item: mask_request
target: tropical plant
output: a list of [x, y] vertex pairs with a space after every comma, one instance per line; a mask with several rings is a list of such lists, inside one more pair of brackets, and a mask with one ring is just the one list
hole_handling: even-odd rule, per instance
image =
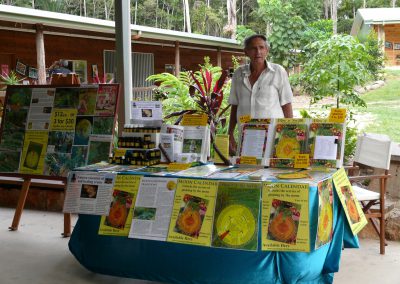
[[4, 85], [1, 89], [1, 90], [5, 90], [7, 87], [7, 85], [16, 85], [21, 84], [21, 83], [25, 78], [20, 79], [16, 72], [12, 70], [7, 75], [6, 73], [0, 74], [0, 85]]
[[367, 51], [370, 56], [367, 66], [368, 70], [370, 71], [372, 76], [374, 80], [382, 79], [384, 71], [384, 66], [385, 56], [382, 47], [383, 43], [378, 40], [376, 32], [372, 29], [366, 38], [359, 38], [360, 42], [362, 42], [365, 46]]
[[300, 77], [300, 81], [303, 89], [312, 96], [312, 104], [326, 97], [336, 97], [337, 101], [337, 108], [341, 103], [350, 106], [366, 106], [365, 103], [354, 90], [355, 86], [363, 84], [371, 78], [371, 73], [368, 69], [368, 64], [371, 59], [364, 45], [354, 38], [348, 35], [336, 35], [327, 40], [316, 41], [307, 46], [313, 55], [305, 65]]
[[[215, 137], [218, 127], [225, 127], [227, 121], [226, 114], [230, 106], [224, 99], [224, 94], [228, 79], [228, 73], [219, 67], [212, 67], [207, 56], [203, 65], [200, 65], [200, 70], [195, 72], [191, 71], [185, 72], [181, 72], [179, 78], [169, 73], [164, 73], [150, 76], [147, 80], [153, 80], [161, 85], [157, 88], [162, 94], [167, 99], [163, 100], [163, 106], [171, 102], [176, 104], [175, 111], [166, 116], [164, 119], [176, 119], [174, 124], [179, 124], [185, 114], [202, 113], [207, 115], [210, 128], [211, 142], [214, 149], [224, 162], [229, 164], [229, 161], [224, 157], [215, 144]], [[185, 104], [178, 104], [182, 102]]]

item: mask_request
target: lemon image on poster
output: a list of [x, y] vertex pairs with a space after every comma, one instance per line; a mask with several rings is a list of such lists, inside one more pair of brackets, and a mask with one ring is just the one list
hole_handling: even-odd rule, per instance
[[243, 205], [236, 204], [234, 205], [230, 205], [223, 209], [217, 218], [216, 227], [218, 236], [220, 240], [228, 246], [233, 247], [240, 247], [246, 244], [251, 241], [256, 231], [256, 222], [255, 218], [253, 214], [249, 208]]
[[36, 142], [30, 141], [26, 154], [23, 166], [30, 169], [35, 170], [38, 168], [40, 158], [43, 147], [43, 144], [38, 143]]

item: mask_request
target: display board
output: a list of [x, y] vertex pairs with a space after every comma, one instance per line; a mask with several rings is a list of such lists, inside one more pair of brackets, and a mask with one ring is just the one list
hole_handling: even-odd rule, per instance
[[4, 162], [0, 163], [0, 172], [50, 176], [66, 176], [71, 169], [90, 163], [95, 163], [103, 160], [107, 160], [112, 144], [118, 98], [118, 84], [106, 84], [108, 85], [54, 87], [45, 85], [41, 86], [8, 86], [6, 94], [5, 108], [0, 131], [0, 160]]

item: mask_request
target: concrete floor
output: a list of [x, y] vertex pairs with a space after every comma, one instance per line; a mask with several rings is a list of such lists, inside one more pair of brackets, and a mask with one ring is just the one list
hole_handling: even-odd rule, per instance
[[[63, 215], [59, 213], [44, 212], [40, 211], [24, 210], [18, 231], [9, 232], [7, 228], [11, 223], [14, 210], [0, 207], [0, 284], [71, 284], [82, 284], [93, 283], [104, 284], [108, 283], [119, 284], [161, 284], [155, 282], [127, 279], [95, 274], [85, 269], [77, 262], [68, 249], [68, 238], [60, 238], [63, 226]], [[390, 242], [385, 257], [379, 254], [378, 240], [361, 240], [362, 249], [347, 249], [343, 251], [340, 270], [335, 276], [335, 283], [341, 284], [352, 283], [359, 283], [400, 284], [400, 242]]]

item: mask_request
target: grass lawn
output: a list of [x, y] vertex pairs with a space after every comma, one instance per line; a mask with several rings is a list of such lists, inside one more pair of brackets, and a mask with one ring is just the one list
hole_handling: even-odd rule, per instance
[[367, 108], [358, 108], [361, 117], [366, 117], [365, 128], [361, 129], [362, 131], [389, 135], [393, 141], [400, 142], [400, 70], [387, 70], [387, 78], [385, 86], [368, 92], [361, 96], [365, 101], [367, 105]]

